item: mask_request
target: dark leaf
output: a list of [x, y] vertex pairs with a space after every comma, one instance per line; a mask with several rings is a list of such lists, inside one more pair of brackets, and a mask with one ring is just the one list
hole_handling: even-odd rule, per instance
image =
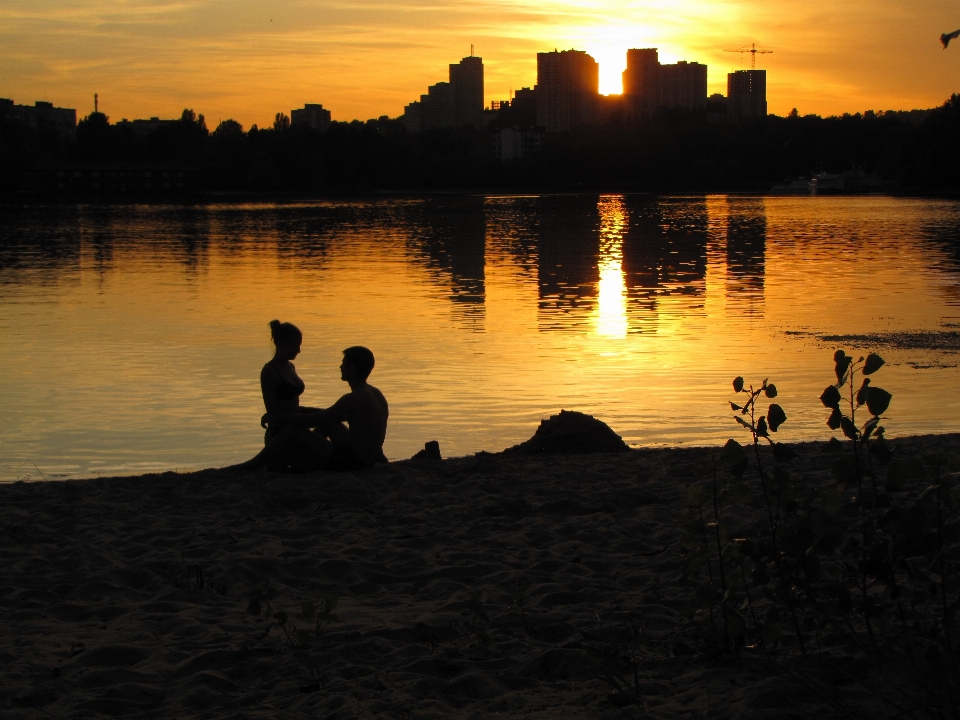
[[879, 416], [886, 411], [891, 401], [892, 395], [883, 389], [875, 387], [868, 388], [866, 404], [870, 413], [875, 416]]
[[829, 427], [833, 430], [840, 428], [843, 417], [839, 407], [834, 407], [832, 412], [827, 422], [828, 427]]
[[833, 516], [843, 507], [843, 500], [841, 495], [836, 489], [829, 489], [823, 496], [821, 507], [828, 516]]
[[851, 440], [856, 440], [858, 437], [857, 430], [852, 420], [842, 415], [840, 424], [844, 435]]
[[862, 371], [864, 375], [871, 375], [882, 367], [885, 362], [877, 353], [869, 353]]
[[856, 395], [856, 402], [858, 407], [866, 403], [867, 399], [868, 387], [870, 383], [870, 378], [864, 378], [863, 383], [861, 387], [858, 391]]
[[841, 400], [841, 396], [839, 391], [835, 386], [831, 385], [824, 390], [820, 397], [821, 402], [825, 407], [832, 408], [837, 408]]
[[707, 488], [703, 485], [694, 485], [688, 493], [687, 501], [688, 505], [695, 507], [700, 507], [705, 503], [707, 496]]
[[852, 598], [848, 590], [842, 586], [837, 585], [837, 598], [840, 611], [844, 614], [849, 614], [852, 610]]
[[[870, 452], [878, 458], [882, 462], [889, 462], [894, 455], [883, 440], [879, 437], [870, 446]], [[875, 432], [879, 436], [881, 428], [880, 428]]]
[[731, 409], [734, 411], [742, 410], [742, 406], [739, 405], [732, 402], [730, 402]]
[[743, 377], [739, 376], [734, 379], [733, 383], [733, 387], [736, 393], [742, 392], [744, 385], [744, 381]]
[[761, 437], [768, 437], [767, 424], [765, 417], [760, 417], [758, 421], [757, 420], [756, 434]]
[[799, 456], [798, 453], [789, 446], [781, 443], [777, 443], [773, 445], [773, 454], [775, 459], [779, 462], [786, 462]]
[[839, 363], [845, 356], [845, 352], [842, 350], [836, 350], [833, 357], [835, 363]]
[[259, 602], [252, 598], [247, 607], [246, 612], [252, 615], [257, 616], [261, 614], [261, 606]]
[[753, 429], [752, 425], [741, 417], [735, 416], [734, 419], [740, 424], [744, 427], [752, 431]]
[[856, 469], [856, 465], [853, 459], [849, 453], [845, 453], [838, 458], [836, 462], [832, 465], [831, 470], [836, 479], [839, 484], [837, 489], [843, 492], [840, 486], [856, 482], [857, 478]]
[[846, 379], [847, 371], [852, 361], [852, 358], [843, 354], [841, 358], [836, 361], [835, 372], [838, 382], [842, 384]]
[[771, 399], [777, 397], [777, 390], [775, 384], [770, 384], [765, 387], [764, 390], [766, 397]]
[[781, 491], [785, 488], [790, 478], [790, 472], [778, 464], [774, 470], [773, 478], [774, 484], [773, 486], [775, 490], [779, 489]]
[[749, 488], [746, 484], [740, 483], [734, 489], [730, 496], [731, 503], [740, 504], [749, 504], [752, 498], [752, 494]]
[[771, 430], [775, 433], [781, 424], [786, 421], [787, 417], [780, 405], [776, 404], [771, 404], [768, 409], [767, 419]]
[[861, 430], [861, 435], [863, 440], [868, 440], [871, 436], [876, 428], [879, 422], [879, 417], [873, 417], [865, 423]]
[[748, 466], [748, 461], [746, 455], [743, 455], [740, 460], [735, 463], [731, 466], [730, 470], [733, 475], [739, 479], [742, 478], [743, 475]]
[[742, 617], [732, 610], [727, 610], [727, 630], [732, 638], [742, 638], [746, 631], [746, 624]]
[[324, 613], [330, 613], [338, 607], [339, 597], [336, 595], [328, 593], [324, 593], [322, 596], [324, 604]]
[[287, 612], [282, 610], [274, 612], [274, 616], [279, 623], [279, 624], [283, 625], [287, 622], [288, 616]]

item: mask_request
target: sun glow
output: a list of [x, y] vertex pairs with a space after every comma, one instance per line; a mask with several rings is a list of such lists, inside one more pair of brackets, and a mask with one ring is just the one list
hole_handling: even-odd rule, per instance
[[605, 196], [600, 198], [599, 209], [601, 218], [600, 233], [598, 304], [597, 331], [599, 335], [606, 337], [625, 338], [627, 334], [626, 287], [622, 268], [623, 254], [623, 235], [626, 228], [626, 214], [622, 196]]

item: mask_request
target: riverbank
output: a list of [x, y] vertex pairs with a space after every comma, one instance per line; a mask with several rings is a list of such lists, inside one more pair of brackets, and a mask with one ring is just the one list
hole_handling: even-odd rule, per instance
[[[0, 485], [0, 556], [5, 570], [0, 583], [0, 711], [4, 717], [370, 717], [637, 717], [639, 708], [619, 691], [608, 660], [635, 653], [629, 678], [648, 717], [836, 717], [841, 711], [794, 679], [787, 660], [776, 670], [747, 649], [738, 658], [709, 652], [693, 620], [693, 592], [681, 582], [680, 516], [700, 466], [715, 448], [633, 450], [615, 454], [529, 457], [485, 454], [443, 461], [399, 462], [354, 474], [281, 475], [268, 473], [233, 476], [212, 472]], [[829, 482], [830, 468], [823, 462], [825, 443], [796, 444], [792, 472]], [[907, 455], [945, 447], [960, 451], [960, 434], [893, 440], [893, 451]], [[339, 599], [332, 615], [317, 628], [317, 614], [333, 594]]]

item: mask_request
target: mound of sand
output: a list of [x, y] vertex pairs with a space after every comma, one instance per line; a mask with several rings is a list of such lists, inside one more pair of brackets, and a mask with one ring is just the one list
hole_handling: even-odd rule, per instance
[[542, 421], [532, 439], [503, 451], [507, 455], [576, 454], [613, 453], [626, 452], [629, 448], [619, 435], [603, 422], [589, 415], [580, 412], [562, 410], [559, 414]]

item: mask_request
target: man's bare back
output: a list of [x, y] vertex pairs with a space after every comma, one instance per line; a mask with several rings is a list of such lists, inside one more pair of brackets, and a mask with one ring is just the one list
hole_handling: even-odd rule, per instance
[[351, 382], [351, 392], [344, 395], [332, 406], [323, 412], [325, 420], [346, 423], [349, 429], [349, 444], [359, 459], [367, 466], [385, 460], [382, 448], [385, 438], [389, 413], [388, 403], [380, 390], [362, 381], [357, 383]]

